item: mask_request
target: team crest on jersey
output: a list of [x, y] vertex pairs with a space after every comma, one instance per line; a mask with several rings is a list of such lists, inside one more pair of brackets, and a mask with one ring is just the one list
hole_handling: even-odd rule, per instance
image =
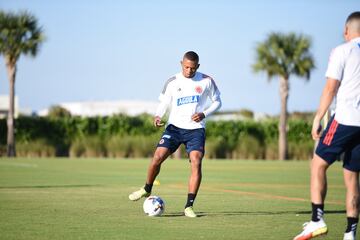
[[166, 141], [163, 139], [164, 138], [160, 139], [159, 144], [162, 144]]
[[195, 89], [196, 92], [200, 94], [204, 91], [203, 90], [201, 86], [196, 86]]
[[181, 106], [182, 105], [191, 103], [195, 103], [199, 102], [200, 96], [198, 95], [194, 95], [196, 96], [190, 96], [184, 97], [177, 99], [177, 106]]

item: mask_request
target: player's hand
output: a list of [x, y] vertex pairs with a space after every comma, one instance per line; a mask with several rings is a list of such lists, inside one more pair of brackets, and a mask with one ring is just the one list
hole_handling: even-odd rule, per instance
[[205, 117], [204, 113], [202, 112], [198, 113], [196, 113], [192, 115], [191, 119], [196, 122], [198, 122], [202, 121]]
[[161, 118], [158, 116], [157, 115], [154, 119], [154, 123], [153, 121], [155, 127], [160, 127], [164, 125], [164, 124], [165, 123], [161, 122]]
[[322, 127], [320, 123], [320, 119], [316, 118], [315, 118], [313, 122], [312, 128], [312, 132], [311, 132], [313, 140], [318, 140], [320, 138], [322, 130]]

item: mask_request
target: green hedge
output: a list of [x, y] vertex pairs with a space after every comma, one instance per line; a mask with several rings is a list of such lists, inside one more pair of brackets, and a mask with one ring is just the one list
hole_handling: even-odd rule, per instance
[[[84, 157], [147, 157], [151, 156], [163, 129], [154, 128], [152, 124], [152, 116], [144, 115], [133, 117], [122, 115], [109, 117], [94, 117], [90, 118], [72, 117], [52, 118], [42, 117], [19, 117], [16, 121], [16, 133], [17, 149], [24, 155], [49, 156], [47, 155]], [[258, 122], [248, 120], [246, 121], [208, 121], [207, 128], [206, 157], [211, 158], [250, 159], [276, 159], [278, 152], [278, 121], [270, 120]], [[288, 124], [288, 133], [289, 155], [291, 159], [306, 159], [311, 158], [313, 147], [313, 142], [310, 135], [311, 124], [303, 120], [290, 120]], [[0, 149], [6, 145], [6, 119], [0, 119]], [[42, 144], [47, 150], [41, 153], [37, 150]], [[30, 152], [34, 148], [34, 154]]]

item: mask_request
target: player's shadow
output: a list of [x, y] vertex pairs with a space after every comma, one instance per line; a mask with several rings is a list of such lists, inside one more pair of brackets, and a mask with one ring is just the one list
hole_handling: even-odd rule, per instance
[[[162, 217], [184, 217], [184, 213], [182, 212], [171, 212], [169, 213], [165, 213], [160, 216]], [[197, 213], [197, 216], [200, 217], [206, 216], [207, 215], [203, 214], [203, 212]]]
[[[197, 212], [198, 217], [211, 216], [226, 216], [247, 215], [265, 215], [263, 216], [270, 215], [287, 215], [292, 214], [290, 215], [295, 215], [300, 214], [298, 215], [309, 214], [313, 213], [310, 211], [256, 211], [252, 212], [248, 211], [225, 211], [221, 212]], [[161, 217], [180, 217], [184, 216], [184, 212], [172, 212], [168, 213], [164, 213]], [[344, 210], [329, 210], [325, 211], [325, 214], [344, 214], [347, 212]]]
[[[226, 211], [222, 212], [200, 212], [199, 215], [206, 216], [223, 216], [242, 215], [265, 215], [263, 216], [270, 215], [297, 215], [310, 214], [313, 212], [309, 211], [256, 211], [252, 212], [248, 211]], [[325, 214], [343, 214], [347, 212], [344, 210], [327, 210], [326, 209]]]
[[[346, 213], [346, 210], [325, 210], [325, 212], [324, 210], [325, 214], [342, 214]], [[297, 214], [312, 214], [312, 211], [296, 211], [298, 212], [294, 212]]]

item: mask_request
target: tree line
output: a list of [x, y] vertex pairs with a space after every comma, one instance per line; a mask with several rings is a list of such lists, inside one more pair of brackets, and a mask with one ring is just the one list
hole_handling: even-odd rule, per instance
[[[86, 118], [63, 115], [59, 117], [19, 117], [16, 122], [16, 139], [18, 156], [29, 157], [53, 156], [90, 157], [148, 157], [152, 156], [154, 149], [161, 136], [163, 129], [158, 129], [152, 126], [152, 116], [146, 114], [133, 117], [122, 115], [117, 115], [109, 117], [92, 117]], [[278, 159], [278, 119], [268, 119], [261, 121], [248, 120], [238, 121], [208, 121], [206, 131], [206, 157], [220, 159]], [[314, 143], [310, 137], [311, 123], [302, 119], [291, 119], [288, 123], [288, 129], [289, 159], [311, 159]], [[0, 119], [0, 152], [2, 156], [6, 155], [6, 139], [7, 125], [5, 119]], [[185, 151], [182, 151], [181, 156], [186, 157]]]
[[[287, 132], [288, 122], [288, 116], [287, 103], [289, 96], [289, 81], [292, 74], [309, 80], [311, 71], [314, 69], [314, 61], [310, 52], [311, 44], [311, 38], [302, 34], [290, 33], [287, 34], [274, 32], [269, 34], [265, 40], [257, 44], [256, 50], [256, 58], [252, 67], [255, 72], [265, 72], [269, 80], [275, 77], [279, 79], [279, 83], [281, 106], [278, 129], [278, 159], [286, 159], [289, 157], [288, 152], [288, 137]], [[9, 110], [7, 118], [7, 134], [6, 155], [10, 157], [16, 157], [15, 139], [19, 138], [15, 136], [14, 102], [15, 90], [15, 81], [17, 69], [17, 63], [21, 55], [25, 55], [36, 56], [45, 38], [45, 34], [36, 17], [31, 13], [24, 11], [16, 13], [0, 11], [0, 54], [4, 57], [9, 80]], [[21, 131], [19, 123], [18, 131]]]

